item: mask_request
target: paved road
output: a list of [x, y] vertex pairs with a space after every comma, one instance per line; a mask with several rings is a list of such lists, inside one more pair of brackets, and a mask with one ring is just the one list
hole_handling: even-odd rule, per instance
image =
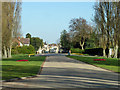
[[34, 56], [65, 56], [69, 54], [67, 53], [44, 53], [42, 54], [38, 54]]
[[34, 78], [24, 80], [20, 80], [15, 82], [7, 82], [3, 83], [4, 88], [5, 87], [24, 88], [118, 88], [118, 74], [110, 71], [106, 70], [90, 65], [84, 63], [73, 59], [68, 58], [64, 56], [49, 56], [48, 58], [47, 56], [46, 63], [45, 61], [43, 69], [41, 73], [41, 74]]

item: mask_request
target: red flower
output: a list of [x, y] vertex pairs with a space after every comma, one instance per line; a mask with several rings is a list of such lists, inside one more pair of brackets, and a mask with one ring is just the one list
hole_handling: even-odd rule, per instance
[[17, 60], [17, 62], [25, 61], [29, 61], [27, 60]]
[[107, 61], [104, 59], [94, 59], [94, 61]]

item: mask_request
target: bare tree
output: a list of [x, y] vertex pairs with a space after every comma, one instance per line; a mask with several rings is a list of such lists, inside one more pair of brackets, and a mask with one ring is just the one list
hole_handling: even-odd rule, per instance
[[13, 37], [17, 38], [15, 37], [21, 37], [22, 36], [21, 31], [21, 12], [22, 8], [21, 7], [22, 3], [21, 2], [17, 2], [17, 4], [15, 6], [15, 11], [14, 15], [15, 13], [14, 18], [14, 23], [13, 21], [14, 25], [13, 32]]
[[114, 49], [115, 55], [114, 53], [114, 58], [117, 58], [118, 52], [118, 42], [120, 38], [120, 2], [115, 2], [111, 4], [113, 4], [113, 8], [112, 21], [115, 23], [112, 23], [113, 35], [113, 44], [114, 42], [113, 46], [114, 44]]
[[[107, 47], [109, 51], [110, 50], [112, 37], [113, 30], [112, 27], [112, 22], [113, 24], [112, 17], [113, 13], [112, 13], [114, 9], [113, 6], [113, 2], [97, 2], [94, 9], [95, 9], [95, 13], [94, 20], [96, 24], [99, 29], [99, 31], [101, 35], [103, 43], [102, 45], [103, 49], [103, 56], [105, 56], [105, 50]], [[108, 51], [108, 57], [110, 57], [110, 53]], [[107, 37], [107, 41], [106, 42], [105, 37]]]
[[19, 29], [18, 29], [20, 25], [20, 21], [19, 23], [21, 16], [20, 18], [21, 4], [20, 2], [3, 2], [2, 5], [2, 41], [3, 55], [5, 57], [11, 57], [12, 40], [13, 36], [14, 36], [18, 35]]
[[79, 43], [82, 48], [83, 51], [84, 48], [85, 40], [90, 37], [90, 33], [92, 29], [90, 25], [88, 25], [86, 20], [82, 18], [75, 18], [77, 19], [72, 19], [70, 22], [70, 27], [69, 25], [70, 31], [74, 32], [73, 33], [73, 37], [75, 41], [76, 40], [80, 42]]
[[100, 38], [100, 45], [102, 46], [103, 50], [103, 56], [106, 56], [105, 50], [106, 48], [106, 37], [105, 39], [106, 35], [105, 26], [106, 28], [105, 22], [105, 18], [104, 11], [102, 6], [102, 2], [98, 3], [96, 3], [95, 8], [94, 6], [95, 12], [94, 21], [95, 21], [98, 32], [99, 30]]

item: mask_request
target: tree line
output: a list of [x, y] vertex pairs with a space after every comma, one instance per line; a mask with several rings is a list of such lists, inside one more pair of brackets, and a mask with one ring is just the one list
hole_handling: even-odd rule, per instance
[[95, 13], [93, 21], [94, 23], [94, 25], [90, 25], [85, 19], [80, 17], [81, 18], [75, 18], [70, 21], [69, 30], [69, 32], [68, 32], [65, 30], [61, 31], [60, 42], [63, 48], [65, 48], [69, 49], [76, 46], [84, 50], [85, 47], [96, 48], [94, 47], [99, 47], [103, 48], [103, 56], [106, 56], [106, 50], [107, 48], [108, 52], [107, 56], [110, 57], [110, 48], [113, 47], [114, 49], [114, 58], [117, 58], [119, 46], [120, 46], [120, 2], [96, 2], [94, 6]]
[[32, 37], [30, 33], [27, 33], [26, 36], [26, 38], [30, 38], [30, 43], [34, 48], [36, 52], [38, 50], [40, 46], [43, 47], [43, 39], [41, 39], [38, 37]]

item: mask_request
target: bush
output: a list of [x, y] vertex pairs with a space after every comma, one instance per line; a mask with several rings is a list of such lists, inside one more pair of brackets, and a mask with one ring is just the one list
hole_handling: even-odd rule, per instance
[[11, 51], [12, 54], [15, 55], [13, 54], [18, 54], [18, 53], [17, 49], [14, 49], [14, 47]]
[[95, 55], [97, 55], [102, 56], [103, 54], [103, 49], [101, 48], [95, 48], [91, 49], [85, 49], [85, 50], [84, 54]]
[[85, 51], [78, 48], [71, 48], [71, 52], [74, 53], [83, 53]]
[[28, 54], [35, 53], [35, 50], [33, 46], [31, 45], [29, 46], [25, 46], [19, 47], [12, 49], [12, 54]]

